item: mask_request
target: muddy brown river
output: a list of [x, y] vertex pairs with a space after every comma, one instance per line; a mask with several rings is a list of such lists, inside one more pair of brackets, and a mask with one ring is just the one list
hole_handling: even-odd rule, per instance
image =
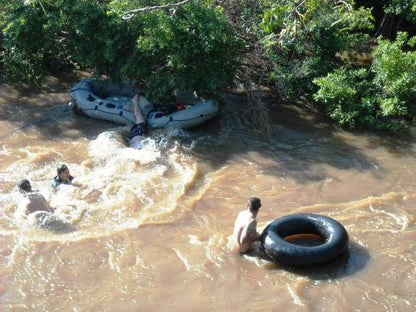
[[[77, 115], [68, 109], [69, 90], [75, 81], [51, 79], [42, 91], [27, 90], [21, 91], [7, 84], [0, 84], [0, 271], [0, 311], [378, 311], [414, 311], [416, 304], [416, 225], [416, 163], [415, 128], [393, 137], [382, 134], [363, 134], [344, 131], [302, 110], [271, 103], [274, 135], [269, 139], [250, 121], [239, 97], [224, 105], [220, 116], [196, 129], [188, 130], [152, 130], [147, 148], [141, 150], [127, 149], [124, 137], [127, 127]], [[322, 214], [338, 220], [348, 232], [350, 239], [348, 254], [333, 263], [316, 268], [290, 268], [255, 257], [241, 256], [235, 251], [231, 237], [235, 218], [251, 194], [259, 196], [263, 203], [258, 216], [259, 230], [278, 217], [301, 212]], [[57, 215], [68, 221], [69, 226], [59, 230], [36, 229], [14, 214], [22, 197], [16, 189], [17, 180], [27, 177], [56, 210]], [[57, 166], [67, 164], [74, 178], [74, 186], [62, 185], [57, 192], [51, 186]]]

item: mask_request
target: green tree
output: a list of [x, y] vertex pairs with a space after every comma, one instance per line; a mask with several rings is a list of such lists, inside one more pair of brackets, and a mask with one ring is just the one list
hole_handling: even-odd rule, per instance
[[416, 38], [407, 39], [407, 33], [399, 33], [395, 41], [391, 42], [385, 39], [379, 38], [377, 46], [373, 54], [374, 59], [370, 68], [355, 69], [350, 67], [342, 67], [324, 77], [314, 79], [314, 83], [320, 88], [313, 98], [323, 104], [330, 117], [337, 121], [341, 125], [351, 128], [362, 127], [369, 127], [380, 130], [399, 130], [403, 127], [402, 119], [415, 119], [416, 89], [416, 51], [404, 51], [405, 45], [414, 46]]
[[327, 74], [344, 63], [339, 55], [361, 50], [369, 36], [360, 31], [372, 28], [371, 20], [372, 16], [369, 10], [362, 8], [354, 9], [354, 1], [341, 1], [331, 0], [327, 1], [309, 0], [294, 1], [288, 0], [274, 1], [264, 0], [266, 8], [261, 26], [267, 34], [262, 41], [269, 50], [269, 54], [275, 63], [275, 70], [270, 78], [279, 85], [283, 85], [283, 91], [287, 97], [296, 97], [300, 94], [312, 95], [316, 89], [312, 82], [314, 78]]
[[387, 39], [394, 40], [398, 31], [404, 31], [409, 32], [415, 35], [416, 27], [415, 29], [416, 15], [416, 0], [374, 0], [370, 1], [366, 0], [357, 0], [357, 4], [371, 8], [373, 14], [375, 18], [375, 33], [371, 35], [376, 37], [380, 35]]
[[39, 81], [46, 73], [63, 64], [59, 59], [61, 55], [59, 50], [58, 29], [55, 23], [44, 9], [44, 5], [39, 5], [35, 3], [26, 5], [21, 2], [14, 1], [9, 3], [3, 2], [2, 6], [4, 10], [1, 16], [0, 21], [2, 28], [2, 39], [1, 60], [2, 68], [6, 77], [11, 80], [18, 80], [24, 78], [25, 81]]
[[[55, 72], [64, 66], [88, 69], [96, 75], [106, 75], [115, 80], [126, 79], [139, 82], [149, 89], [153, 101], [168, 95], [174, 90], [195, 91], [202, 96], [211, 95], [232, 83], [234, 70], [239, 66], [239, 57], [243, 50], [243, 41], [236, 36], [220, 10], [211, 9], [205, 1], [193, 1], [185, 5], [169, 9], [146, 11], [136, 15], [130, 20], [123, 19], [125, 12], [141, 5], [149, 4], [149, 1], [102, 1], [66, 0], [48, 1], [44, 0], [30, 1], [15, 1], [11, 3], [1, 0], [6, 11], [0, 15], [0, 24], [3, 36], [1, 55], [2, 69], [8, 80], [39, 82], [44, 76]], [[159, 1], [153, 4], [167, 3]]]
[[409, 112], [409, 108], [416, 103], [416, 51], [406, 51], [407, 44], [414, 47], [416, 43], [416, 37], [412, 37], [409, 41], [407, 33], [399, 32], [395, 41], [391, 42], [385, 39], [379, 38], [377, 47], [373, 54], [374, 59], [371, 68], [375, 75], [374, 79], [374, 83], [377, 87], [379, 91], [377, 98], [380, 105], [381, 111], [384, 116], [406, 116]]
[[178, 89], [186, 91], [197, 91], [199, 95], [208, 95], [232, 84], [235, 71], [239, 64], [241, 54], [243, 50], [243, 42], [234, 33], [228, 22], [222, 15], [220, 10], [212, 9], [196, 1], [174, 10], [161, 10], [141, 13], [133, 18], [131, 22], [137, 29], [137, 43], [122, 69], [122, 73], [129, 77], [138, 76], [146, 82], [147, 89], [153, 93], [168, 93], [169, 90]]

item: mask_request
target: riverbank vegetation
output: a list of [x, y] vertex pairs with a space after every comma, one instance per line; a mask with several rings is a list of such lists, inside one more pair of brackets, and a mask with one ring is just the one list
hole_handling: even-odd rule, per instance
[[183, 1], [143, 0], [112, 1], [108, 0], [20, 0], [16, 1], [0, 0], [0, 75], [4, 81], [39, 83], [45, 76], [76, 69], [87, 69], [97, 76], [105, 75], [115, 80], [128, 79], [146, 88], [152, 100], [162, 102], [175, 90], [194, 92], [201, 96], [212, 96], [237, 85], [246, 90], [251, 108], [265, 120], [268, 107], [260, 100], [266, 89], [278, 94], [284, 102], [291, 103], [303, 99], [344, 127], [395, 131], [416, 122], [416, 31], [416, 0], [386, 0], [380, 1], [322, 0], [187, 0]]

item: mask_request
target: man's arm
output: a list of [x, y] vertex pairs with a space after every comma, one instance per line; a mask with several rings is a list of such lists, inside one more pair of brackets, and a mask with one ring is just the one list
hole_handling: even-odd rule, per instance
[[260, 240], [261, 235], [258, 233], [256, 228], [257, 226], [257, 221], [255, 220], [253, 220], [250, 224], [249, 226], [251, 227], [250, 238], [251, 236], [252, 241], [256, 241]]
[[260, 239], [260, 235], [256, 230], [257, 222], [254, 218], [254, 220], [251, 220], [244, 228], [241, 234], [240, 239], [240, 244], [246, 243], [248, 242], [252, 242], [256, 241]]
[[18, 216], [27, 216], [30, 212], [30, 200], [26, 199], [28, 198], [23, 198], [19, 203], [16, 212]]

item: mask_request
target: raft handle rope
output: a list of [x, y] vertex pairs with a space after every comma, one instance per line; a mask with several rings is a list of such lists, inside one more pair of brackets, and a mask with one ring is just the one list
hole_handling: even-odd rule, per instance
[[125, 117], [125, 114], [124, 116], [123, 111], [118, 112], [110, 112], [102, 110], [100, 110], [98, 106], [94, 106], [96, 107], [88, 109], [83, 109], [78, 107], [78, 111], [81, 112], [85, 114], [85, 111], [98, 111], [98, 112], [110, 115], [115, 115], [123, 117], [123, 118], [129, 122], [135, 123], [134, 122], [134, 120], [130, 120], [129, 118]]

